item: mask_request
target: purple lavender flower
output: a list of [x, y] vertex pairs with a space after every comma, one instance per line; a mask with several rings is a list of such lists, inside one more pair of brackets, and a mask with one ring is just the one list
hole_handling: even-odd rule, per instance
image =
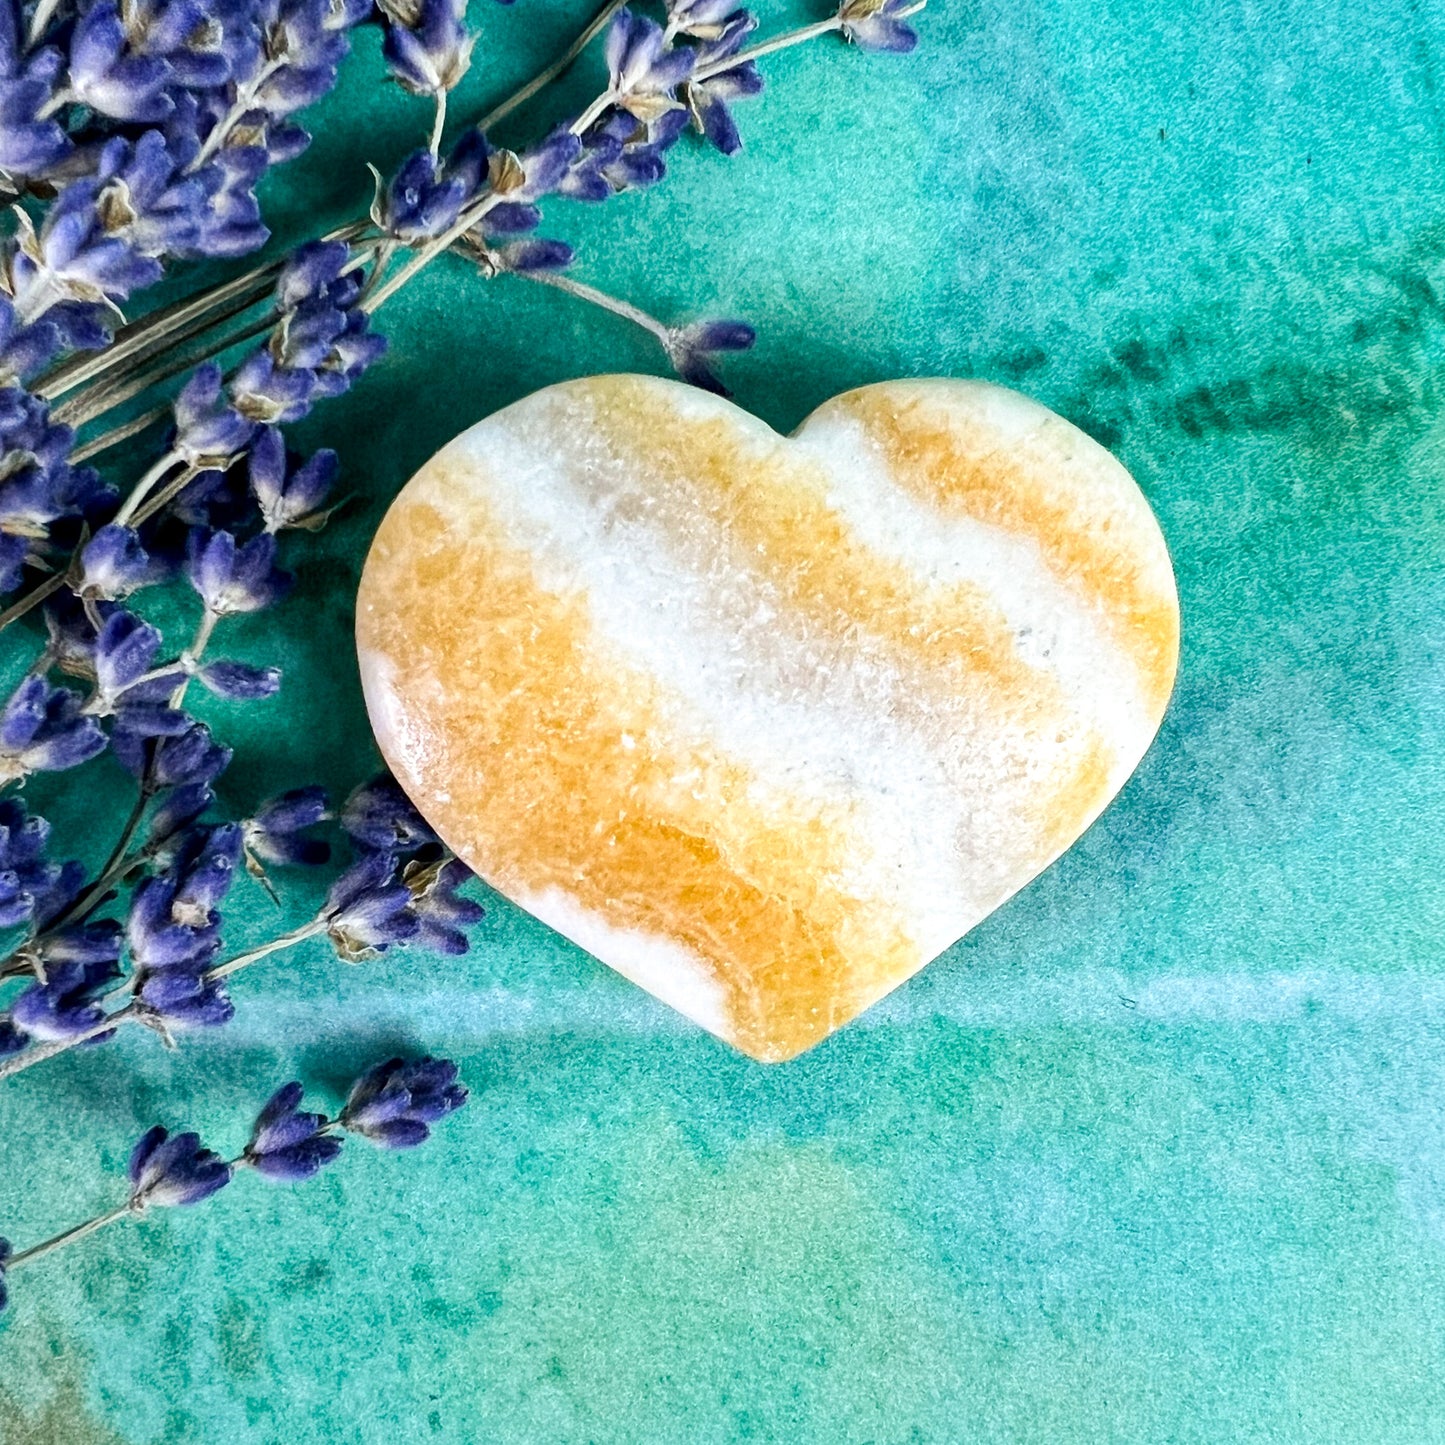
[[32, 675], [19, 685], [0, 713], [0, 783], [19, 780], [36, 771], [65, 771], [90, 759], [106, 748], [105, 736], [93, 718], [82, 716], [79, 696], [65, 687], [52, 687], [44, 678]]
[[[128, 708], [119, 717], [111, 738], [112, 750], [117, 759], [136, 777], [146, 779], [157, 790], [209, 784], [229, 765], [232, 754], [230, 749], [215, 743], [207, 726], [180, 714], [180, 731], [174, 731], [169, 721], [153, 714], [142, 714], [137, 725], [133, 723], [134, 713]], [[160, 733], [153, 730], [163, 720], [168, 730]]]
[[57, 1041], [73, 1038], [90, 1030], [106, 1018], [101, 998], [120, 974], [113, 957], [103, 956], [97, 960], [47, 961], [45, 981], [32, 984], [16, 998], [10, 1011], [14, 1025], [33, 1038], [45, 1041]]
[[264, 802], [252, 817], [242, 822], [243, 847], [248, 867], [257, 873], [263, 865], [313, 865], [324, 863], [330, 856], [329, 843], [311, 835], [310, 831], [328, 816], [328, 800], [323, 788], [312, 786], [292, 790]]
[[237, 408], [252, 421], [268, 423], [294, 421], [307, 413], [316, 398], [339, 395], [385, 350], [385, 339], [370, 332], [370, 316], [358, 307], [361, 286], [347, 247], [340, 243], [310, 243], [296, 251], [278, 281], [275, 303], [280, 319], [268, 343], [240, 364], [231, 386]]
[[423, 148], [407, 157], [388, 184], [376, 174], [376, 194], [371, 210], [371, 218], [385, 233], [411, 247], [441, 235], [455, 223], [468, 194], [466, 178], [448, 176], [437, 158]]
[[738, 11], [735, 0], [668, 0], [666, 7], [668, 26], [672, 31], [704, 40], [715, 40], [722, 32], [726, 22], [747, 14]]
[[190, 1132], [171, 1136], [162, 1126], [154, 1126], [139, 1140], [131, 1154], [128, 1171], [132, 1187], [129, 1202], [132, 1209], [139, 1212], [151, 1207], [180, 1207], [199, 1203], [226, 1185], [232, 1177], [232, 1167], [211, 1151], [202, 1147], [198, 1135]]
[[162, 570], [145, 550], [136, 531], [131, 528], [111, 523], [101, 527], [86, 544], [80, 554], [81, 574], [74, 590], [82, 596], [95, 600], [116, 601], [160, 578]]
[[252, 1135], [243, 1156], [246, 1162], [264, 1177], [277, 1182], [299, 1182], [313, 1177], [322, 1167], [336, 1158], [341, 1151], [342, 1141], [328, 1134], [329, 1121], [325, 1115], [299, 1110], [304, 1088], [298, 1080], [282, 1086], [265, 1105], [256, 1120]]
[[68, 893], [75, 884], [77, 864], [54, 865], [46, 855], [51, 827], [44, 818], [31, 814], [17, 798], [0, 799], [0, 927], [9, 927], [32, 920], [42, 921], [55, 906], [57, 898]]
[[386, 0], [381, 6], [386, 22], [382, 53], [396, 81], [413, 95], [435, 96], [452, 90], [468, 70], [475, 38], [465, 28], [465, 0]]
[[127, 919], [126, 932], [132, 958], [142, 971], [153, 972], [169, 969], [182, 969], [197, 974], [212, 961], [219, 946], [218, 919], [207, 918], [199, 923], [179, 921], [173, 910], [177, 889], [177, 881], [166, 876], [145, 879], [136, 890]]
[[222, 371], [217, 363], [206, 363], [197, 369], [175, 400], [173, 407], [176, 429], [171, 445], [175, 452], [193, 466], [225, 466], [233, 455], [243, 450], [255, 426], [224, 398], [222, 390]]
[[218, 617], [261, 610], [279, 598], [290, 586], [292, 577], [275, 569], [276, 541], [271, 533], [263, 533], [239, 546], [232, 533], [195, 531], [188, 541], [186, 568], [187, 577], [209, 611]]
[[[87, 709], [100, 715], [109, 715], [119, 711], [124, 694], [142, 680], [151, 669], [162, 640], [160, 632], [134, 614], [118, 608], [107, 617], [95, 643], [93, 664], [97, 687], [95, 698]], [[149, 694], [143, 699], [136, 699], [148, 708], [157, 708], [175, 717], [165, 718], [165, 725], [150, 734], [182, 731], [186, 724], [183, 718], [160, 699], [154, 699]], [[178, 669], [160, 680], [163, 692], [176, 685], [183, 674]]]
[[118, 974], [123, 938], [122, 926], [115, 920], [106, 919], [90, 923], [74, 925], [48, 933], [36, 940], [32, 947], [47, 977], [57, 968], [74, 965], [91, 967], [104, 965]]
[[355, 790], [346, 801], [340, 820], [342, 828], [355, 843], [367, 849], [391, 853], [407, 852], [438, 841], [436, 835], [391, 775], [384, 772]]
[[[761, 93], [764, 81], [754, 62], [745, 62], [686, 85], [684, 95], [695, 125], [720, 152], [729, 156], [741, 149], [742, 141], [729, 107], [730, 102]], [[757, 22], [752, 16], [742, 12], [717, 30], [716, 35], [699, 48], [696, 69], [701, 70], [736, 53]]]
[[64, 60], [58, 51], [47, 45], [27, 56], [22, 33], [24, 18], [19, 6], [12, 0], [0, 2], [0, 171], [16, 178], [40, 176], [66, 156], [71, 145], [60, 123], [52, 117], [42, 118], [54, 96]]
[[866, 50], [906, 53], [914, 49], [918, 38], [912, 27], [905, 23], [906, 18], [924, 7], [916, 0], [844, 0], [838, 11], [844, 36]]
[[608, 94], [616, 104], [641, 120], [652, 120], [677, 105], [671, 94], [691, 73], [695, 54], [688, 47], [669, 48], [663, 29], [654, 22], [624, 8], [617, 13], [608, 29], [605, 52], [610, 81]]
[[76, 99], [101, 115], [120, 121], [151, 122], [163, 120], [170, 114], [174, 103], [164, 91], [171, 72], [162, 58], [137, 52], [133, 47], [115, 0], [99, 0], [81, 15], [71, 35], [69, 47], [69, 89]]
[[[514, 160], [515, 164], [494, 164], [496, 192], [507, 199], [491, 206], [476, 229], [488, 235], [516, 235], [534, 230], [541, 223], [541, 212], [536, 203], [543, 198], [566, 188], [568, 179], [583, 153], [583, 141], [564, 127], [555, 130], [538, 145]], [[511, 153], [497, 152], [497, 156], [506, 157]]]
[[[30, 1040], [28, 1036], [15, 1027], [7, 1015], [0, 1014], [0, 1058], [21, 1051], [29, 1046]], [[0, 1290], [3, 1290], [3, 1278], [0, 1278]]]
[[277, 281], [274, 304], [279, 314], [293, 311], [307, 301], [319, 299], [338, 309], [345, 309], [352, 305], [360, 294], [360, 284], [355, 275], [345, 270], [351, 258], [350, 248], [343, 242], [311, 241], [297, 248], [288, 258]]
[[412, 892], [398, 879], [396, 860], [387, 853], [366, 853], [334, 882], [322, 910], [329, 936], [339, 956], [346, 962], [361, 962], [417, 937], [421, 923], [412, 909]]
[[417, 1146], [429, 1137], [431, 1124], [465, 1104], [469, 1093], [457, 1080], [458, 1068], [452, 1061], [428, 1057], [409, 1062], [396, 1057], [367, 1071], [354, 1084], [339, 1120], [343, 1128], [365, 1137], [383, 1147], [397, 1149]]
[[332, 511], [322, 507], [334, 483], [338, 469], [337, 454], [329, 449], [320, 449], [301, 465], [291, 468], [281, 433], [274, 426], [260, 429], [251, 449], [249, 474], [251, 491], [260, 510], [266, 532], [275, 533], [288, 528], [316, 531], [325, 525]]
[[136, 988], [135, 999], [138, 1016], [143, 1023], [165, 1036], [171, 1031], [225, 1026], [234, 1016], [234, 1008], [221, 981], [214, 981], [183, 967], [156, 969], [142, 976]]
[[165, 845], [174, 841], [214, 803], [214, 795], [207, 782], [191, 782], [168, 788], [159, 793], [148, 824], [148, 845], [152, 851], [159, 853]]
[[[59, 351], [65, 339], [62, 330], [51, 318], [27, 325], [23, 323], [12, 301], [6, 296], [0, 294], [0, 385], [23, 381], [45, 366]], [[3, 98], [0, 98], [0, 131], [3, 131]]]
[[417, 943], [444, 954], [459, 956], [468, 952], [469, 940], [461, 928], [478, 922], [485, 916], [481, 904], [458, 896], [456, 890], [472, 877], [471, 871], [460, 860], [452, 858], [435, 870], [428, 882], [419, 891], [414, 884], [412, 910], [419, 921]]
[[280, 669], [270, 666], [255, 666], [232, 660], [217, 660], [198, 668], [195, 675], [205, 688], [215, 695], [234, 701], [254, 701], [272, 696], [279, 690], [282, 675]]
[[12, 590], [20, 584], [22, 567], [35, 547], [43, 555], [45, 542], [53, 540], [55, 523], [63, 518], [78, 517], [103, 506], [110, 495], [91, 468], [72, 467], [67, 460], [74, 440], [71, 428], [51, 423], [46, 405], [20, 388], [0, 386], [0, 591]]
[[[134, 290], [152, 283], [162, 274], [157, 260], [140, 254], [123, 238], [107, 234], [96, 206], [102, 183], [92, 175], [70, 183], [50, 206], [38, 234], [24, 212], [15, 210], [18, 248], [11, 258], [7, 285], [21, 321], [29, 323], [66, 303], [79, 303], [85, 310], [92, 335], [69, 336], [93, 344], [106, 338], [105, 313]], [[61, 310], [56, 319], [66, 326], [80, 319]]]
[[239, 826], [199, 827], [184, 835], [176, 856], [163, 874], [144, 880], [134, 893], [125, 931], [137, 969], [135, 1004], [140, 1020], [164, 1034], [170, 1030], [224, 1026], [235, 1015], [222, 981], [208, 978], [205, 973], [219, 946], [219, 905], [230, 888], [240, 856], [241, 836]]
[[754, 344], [756, 336], [754, 329], [746, 323], [734, 320], [719, 320], [700, 323], [671, 332], [667, 344], [668, 354], [679, 375], [691, 384], [723, 396], [730, 395], [709, 365], [710, 358], [717, 353], [747, 350]]
[[[207, 255], [207, 188], [203, 179], [185, 174], [161, 131], [146, 130], [134, 143], [121, 138], [108, 142], [102, 150], [95, 179], [100, 185], [93, 205], [106, 234], [124, 239], [142, 257]], [[193, 0], [182, 0], [189, 9]]]
[[497, 270], [523, 275], [539, 272], [557, 272], [567, 269], [575, 259], [574, 249], [565, 242], [540, 238], [529, 238], [497, 247], [489, 252], [489, 258]]
[[677, 106], [643, 123], [627, 112], [618, 111], [593, 125], [583, 139], [585, 149], [558, 188], [560, 193], [576, 200], [599, 201], [625, 190], [642, 189], [657, 183], [666, 174], [665, 152], [672, 147], [690, 122], [690, 111]]

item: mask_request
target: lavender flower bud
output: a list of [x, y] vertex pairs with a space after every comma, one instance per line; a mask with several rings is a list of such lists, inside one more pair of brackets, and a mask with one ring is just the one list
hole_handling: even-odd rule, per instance
[[747, 350], [755, 343], [756, 333], [748, 323], [734, 320], [721, 320], [700, 323], [671, 331], [666, 345], [669, 357], [680, 376], [691, 384], [724, 396], [730, 394], [708, 364], [711, 356], [717, 353]]
[[264, 533], [239, 546], [233, 534], [224, 531], [206, 532], [198, 530], [191, 534], [187, 547], [186, 575], [209, 611], [218, 616], [261, 610], [279, 598], [290, 586], [292, 578], [274, 567], [276, 545], [274, 535]]
[[[37, 372], [50, 362], [61, 348], [64, 338], [60, 328], [53, 319], [41, 320], [27, 325], [22, 321], [16, 308], [7, 296], [0, 295], [0, 385], [6, 386], [23, 380]], [[4, 87], [0, 84], [0, 136], [4, 133], [5, 98]]]
[[383, 773], [355, 790], [346, 801], [340, 820], [343, 830], [360, 846], [385, 852], [409, 851], [438, 841], [436, 835], [391, 775]]
[[[697, 129], [723, 154], [732, 155], [741, 149], [742, 141], [729, 107], [730, 102], [761, 93], [764, 80], [753, 62], [747, 61], [702, 80], [690, 81], [685, 88], [684, 96]], [[697, 68], [701, 70], [736, 53], [757, 22], [744, 11], [731, 19], [698, 51]]]
[[230, 660], [219, 660], [200, 667], [196, 672], [195, 677], [213, 694], [234, 701], [253, 701], [273, 696], [279, 689], [281, 682], [281, 670], [275, 667], [257, 667]]
[[157, 579], [159, 570], [141, 544], [138, 533], [129, 527], [109, 523], [96, 531], [81, 553], [81, 575], [75, 589], [80, 595], [95, 600], [117, 600]]
[[715, 40], [722, 31], [724, 24], [738, 11], [734, 0], [668, 0], [666, 9], [669, 25], [675, 32], [705, 40]]
[[148, 846], [154, 850], [173, 838], [201, 816], [214, 803], [214, 794], [205, 782], [196, 782], [171, 787], [158, 795], [158, 801], [152, 812], [148, 830]]
[[151, 667], [162, 641], [159, 631], [128, 611], [117, 609], [106, 620], [97, 638], [93, 658], [98, 694], [98, 709], [106, 714], [113, 711], [120, 694], [137, 683]]
[[221, 367], [215, 363], [207, 363], [198, 368], [177, 397], [173, 408], [176, 426], [172, 448], [191, 465], [225, 467], [233, 455], [243, 450], [254, 428], [252, 422], [243, 416], [223, 398]]
[[903, 19], [922, 9], [921, 0], [843, 0], [837, 13], [842, 23], [841, 29], [845, 37], [867, 50], [907, 53], [915, 48], [918, 38], [916, 32]]
[[421, 924], [412, 909], [412, 892], [397, 879], [395, 858], [380, 852], [366, 854], [334, 882], [322, 911], [333, 946], [344, 962], [361, 962], [417, 936]]
[[115, 757], [137, 778], [146, 778], [158, 790], [213, 782], [231, 761], [231, 750], [215, 743], [206, 727], [179, 712], [179, 732], [174, 721], [157, 714], [142, 713], [137, 723], [130, 708], [119, 713], [111, 741]]
[[542, 271], [555, 272], [567, 269], [575, 260], [575, 253], [569, 245], [561, 241], [536, 238], [511, 243], [497, 248], [489, 254], [497, 270], [523, 275]]
[[74, 964], [91, 966], [106, 965], [116, 972], [112, 975], [117, 977], [123, 937], [120, 923], [107, 919], [81, 925], [75, 925], [44, 936], [35, 943], [34, 948], [48, 978], [56, 968]]
[[21, 683], [0, 712], [0, 783], [18, 780], [38, 771], [63, 771], [79, 765], [105, 750], [106, 738], [93, 718], [82, 716], [79, 697], [67, 688], [51, 687], [42, 677], [32, 676]]
[[640, 119], [650, 120], [677, 106], [671, 94], [691, 73], [694, 56], [689, 48], [668, 48], [663, 29], [654, 22], [624, 8], [617, 13], [608, 29], [605, 52], [610, 81], [609, 92], [619, 106]]
[[343, 1142], [324, 1132], [329, 1126], [327, 1116], [298, 1110], [304, 1088], [298, 1080], [282, 1086], [265, 1105], [257, 1119], [243, 1158], [262, 1176], [277, 1182], [299, 1182], [310, 1178], [340, 1153]]
[[46, 966], [46, 980], [30, 986], [15, 999], [10, 1013], [14, 1024], [33, 1038], [48, 1041], [66, 1040], [82, 1034], [104, 1020], [106, 1014], [99, 999], [119, 975], [114, 958], [103, 957], [92, 961], [49, 961]]
[[293, 470], [288, 470], [289, 463], [283, 438], [277, 428], [267, 427], [259, 432], [250, 454], [250, 489], [261, 512], [266, 532], [275, 533], [290, 527], [318, 531], [330, 516], [330, 510], [322, 510], [322, 506], [334, 483], [338, 468], [337, 454], [329, 449], [320, 449], [308, 460]]
[[481, 904], [458, 896], [456, 890], [472, 877], [471, 871], [460, 860], [453, 858], [439, 865], [418, 866], [405, 881], [413, 894], [412, 911], [419, 921], [417, 941], [424, 946], [447, 955], [459, 956], [468, 952], [469, 940], [461, 928], [478, 922], [485, 916]]
[[138, 1212], [150, 1207], [183, 1207], [198, 1203], [216, 1192], [231, 1180], [231, 1166], [211, 1151], [202, 1147], [197, 1133], [185, 1133], [172, 1136], [162, 1126], [154, 1126], [139, 1140], [131, 1154], [128, 1171], [131, 1184], [130, 1207]]
[[380, 1146], [397, 1149], [417, 1146], [429, 1137], [431, 1124], [467, 1103], [468, 1091], [457, 1081], [458, 1067], [450, 1061], [428, 1057], [409, 1062], [396, 1057], [369, 1070], [355, 1082], [339, 1120], [344, 1129], [364, 1136]]
[[137, 53], [132, 49], [115, 0], [100, 0], [81, 15], [71, 36], [69, 51], [69, 86], [80, 101], [101, 114], [120, 121], [151, 122], [165, 119], [171, 112], [172, 102], [164, 90], [170, 71], [162, 58]]
[[330, 848], [326, 841], [308, 835], [308, 831], [326, 819], [328, 804], [324, 789], [312, 786], [284, 793], [263, 803], [253, 816], [242, 823], [243, 845], [249, 868], [258, 873], [261, 864], [286, 865], [292, 864], [313, 865], [326, 862], [330, 855]]
[[440, 163], [428, 150], [419, 150], [407, 157], [389, 184], [383, 182], [377, 172], [376, 195], [371, 210], [372, 219], [383, 231], [407, 245], [414, 245], [442, 234], [456, 221], [468, 193], [464, 179], [446, 177]]
[[56, 908], [56, 900], [68, 891], [73, 881], [75, 865], [56, 866], [45, 857], [51, 828], [44, 818], [29, 814], [24, 804], [16, 799], [0, 800], [0, 927], [10, 927], [30, 920], [39, 921]]
[[221, 982], [208, 980], [185, 967], [161, 969], [144, 974], [136, 990], [136, 1003], [141, 1021], [160, 1032], [225, 1026], [234, 1016], [234, 1008]]
[[29, 1046], [30, 1040], [28, 1036], [15, 1027], [8, 1015], [0, 1014], [0, 1058], [22, 1050]]
[[387, 21], [382, 53], [397, 82], [411, 94], [432, 96], [452, 90], [468, 70], [475, 38], [465, 30], [465, 0], [384, 0], [381, 7]]
[[[93, 177], [71, 182], [50, 205], [38, 235], [24, 211], [13, 211], [18, 232], [18, 249], [11, 259], [9, 288], [21, 320], [32, 322], [54, 308], [56, 321], [64, 328], [85, 317], [85, 335], [68, 337], [93, 345], [108, 338], [104, 317], [114, 310], [114, 302], [159, 278], [162, 269], [156, 260], [140, 255], [127, 241], [107, 234], [95, 208], [101, 183]], [[82, 314], [67, 313], [59, 308], [78, 303]]]
[[46, 173], [65, 157], [71, 145], [60, 123], [52, 118], [41, 118], [53, 98], [63, 66], [62, 55], [52, 47], [43, 47], [27, 58], [21, 30], [21, 9], [7, 0], [0, 8], [0, 170], [15, 178], [36, 177]]

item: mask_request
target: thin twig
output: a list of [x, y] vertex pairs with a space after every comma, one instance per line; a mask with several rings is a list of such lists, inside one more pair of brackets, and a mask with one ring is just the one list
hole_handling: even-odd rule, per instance
[[541, 71], [531, 80], [484, 115], [476, 124], [484, 131], [490, 129], [560, 76], [572, 65], [593, 38], [602, 31], [626, 0], [606, 0], [590, 22], [559, 57]]
[[74, 1242], [124, 1217], [137, 1215], [139, 1211], [128, 1202], [107, 1213], [97, 1216], [10, 1257], [4, 1266], [7, 1273], [54, 1250]]
[[76, 447], [71, 454], [71, 463], [80, 463], [100, 454], [146, 430], [156, 422], [170, 415], [171, 409], [168, 404], [162, 404], [149, 409], [129, 421], [109, 429], [95, 438]]
[[32, 1046], [0, 1060], [0, 1080], [10, 1077], [82, 1044], [122, 1024], [137, 1021], [135, 1006], [132, 1002], [109, 1016], [104, 1020], [81, 1034]]
[[546, 271], [507, 272], [523, 279], [550, 286], [626, 319], [645, 330], [654, 337], [667, 349], [671, 331], [664, 323], [632, 304], [565, 275]]
[[689, 78], [692, 82], [700, 82], [749, 62], [841, 29], [842, 20], [836, 15], [825, 20], [797, 29], [697, 68]]

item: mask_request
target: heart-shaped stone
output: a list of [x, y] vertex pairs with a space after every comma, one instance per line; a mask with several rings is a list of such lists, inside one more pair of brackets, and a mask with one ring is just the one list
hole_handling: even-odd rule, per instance
[[759, 1060], [786, 1060], [814, 1044], [928, 963], [1058, 857], [1098, 815], [1140, 761], [1164, 713], [1178, 658], [1178, 609], [1172, 569], [1158, 525], [1134, 481], [1109, 453], [1042, 405], [990, 384], [942, 380], [881, 383], [834, 397], [787, 440], [731, 404], [673, 381], [609, 375], [546, 388], [475, 425], [426, 463], [388, 511], [367, 561], [358, 601], [358, 645], [368, 709], [385, 757], [420, 809], [459, 855], [504, 895], [703, 1026]]

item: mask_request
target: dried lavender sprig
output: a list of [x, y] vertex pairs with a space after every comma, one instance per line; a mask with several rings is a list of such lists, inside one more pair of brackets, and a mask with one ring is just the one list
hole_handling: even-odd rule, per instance
[[691, 383], [724, 395], [729, 394], [707, 364], [707, 357], [718, 352], [747, 350], [754, 344], [756, 337], [752, 327], [741, 321], [711, 321], [688, 326], [670, 326], [636, 305], [574, 278], [549, 269], [508, 267], [493, 253], [497, 274], [505, 273], [554, 288], [631, 322], [654, 338], [675, 370]]
[[[756, 58], [836, 32], [872, 48], [889, 48], [873, 41], [870, 27], [891, 26], [890, 34], [913, 34], [902, 21], [923, 9], [928, 0], [843, 0], [833, 17], [785, 33], [746, 50], [732, 51], [695, 68], [693, 51], [667, 51], [663, 42], [664, 32], [649, 21], [634, 21], [624, 7], [612, 17], [608, 31], [609, 84], [566, 129], [579, 138], [610, 108], [621, 107], [645, 121], [658, 118], [679, 106], [672, 93], [689, 82], [696, 83], [748, 66]], [[416, 250], [401, 270], [374, 289], [364, 304], [372, 312], [411, 281], [427, 265], [473, 229], [501, 200], [494, 191], [463, 212], [451, 227]]]
[[[460, 927], [480, 920], [482, 907], [455, 894], [470, 873], [437, 839], [392, 778], [386, 774], [354, 792], [342, 814], [342, 823], [361, 856], [337, 878], [316, 916], [300, 926], [214, 965], [209, 961], [218, 945], [217, 917], [205, 904], [218, 890], [210, 883], [184, 885], [198, 900], [182, 902], [175, 885], [154, 877], [137, 889], [128, 929], [135, 972], [111, 988], [111, 995], [125, 993], [128, 1001], [107, 1015], [78, 1019], [72, 1035], [31, 1044], [0, 1058], [1, 1080], [127, 1024], [143, 1024], [170, 1041], [169, 1026], [211, 1026], [228, 1022], [232, 1011], [222, 985], [228, 977], [266, 957], [324, 933], [344, 962], [359, 962], [415, 941], [451, 954], [465, 953], [469, 942]], [[215, 864], [226, 863], [219, 891], [230, 885], [229, 854], [216, 853]], [[86, 999], [119, 976], [113, 972], [97, 976]], [[192, 867], [208, 870], [204, 848]]]
[[339, 1133], [364, 1138], [375, 1146], [396, 1151], [423, 1144], [438, 1121], [467, 1104], [468, 1090], [458, 1080], [458, 1067], [449, 1060], [428, 1057], [410, 1061], [395, 1057], [371, 1068], [356, 1079], [341, 1110], [334, 1116], [302, 1110], [303, 1086], [295, 1080], [277, 1089], [256, 1117], [246, 1149], [229, 1161], [203, 1146], [196, 1133], [171, 1134], [161, 1125], [146, 1132], [133, 1148], [128, 1165], [130, 1188], [125, 1202], [15, 1254], [6, 1239], [0, 1237], [0, 1312], [8, 1305], [8, 1276], [17, 1270], [123, 1219], [142, 1219], [152, 1208], [194, 1207], [227, 1186], [239, 1170], [248, 1170], [273, 1183], [303, 1183], [336, 1159], [344, 1149]]

